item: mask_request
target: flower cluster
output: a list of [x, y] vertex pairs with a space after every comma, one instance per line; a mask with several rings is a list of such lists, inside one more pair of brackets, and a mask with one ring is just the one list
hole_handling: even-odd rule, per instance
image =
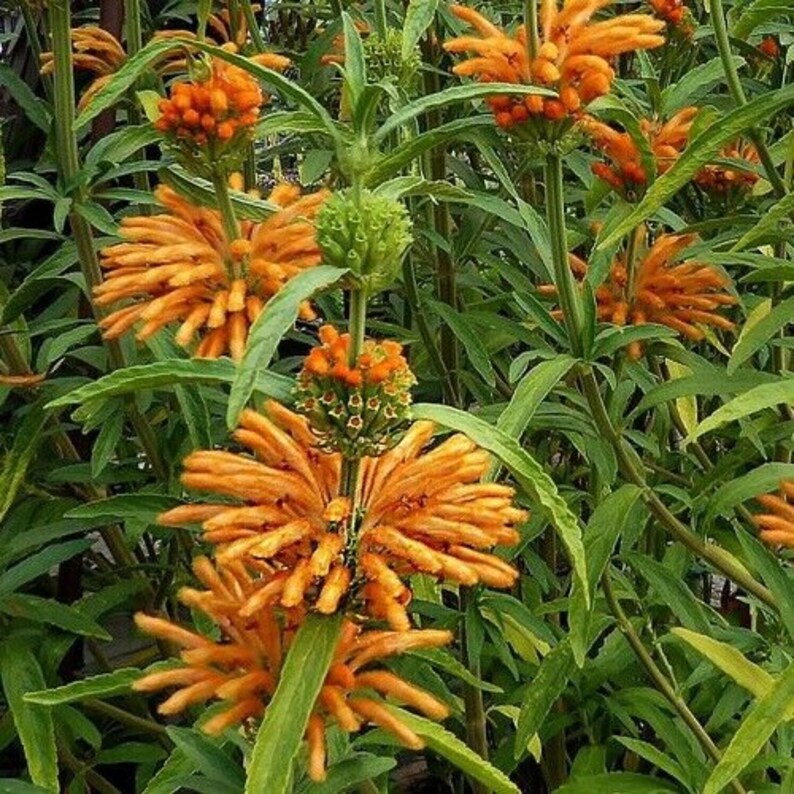
[[794, 481], [782, 481], [780, 485], [780, 495], [772, 494], [763, 494], [756, 497], [756, 501], [762, 505], [769, 512], [753, 516], [753, 521], [760, 531], [761, 539], [767, 543], [794, 549]]
[[443, 48], [452, 53], [472, 53], [472, 57], [454, 67], [454, 73], [463, 76], [475, 76], [482, 82], [502, 82], [523, 85], [532, 85], [555, 90], [558, 95], [555, 99], [533, 94], [524, 98], [493, 96], [488, 102], [500, 127], [511, 128], [535, 117], [558, 123], [595, 99], [608, 93], [616, 73], [609, 60], [621, 54], [660, 46], [665, 42], [660, 33], [665, 23], [644, 14], [621, 15], [594, 23], [591, 18], [607, 3], [600, 0], [565, 0], [560, 8], [556, 0], [543, 0], [540, 6], [540, 27], [536, 51], [533, 42], [528, 40], [527, 25], [521, 25], [512, 37], [471, 8], [452, 5], [451, 10], [460, 19], [476, 29], [480, 37], [462, 36], [446, 42]]
[[709, 193], [722, 196], [749, 191], [760, 178], [754, 169], [760, 162], [759, 156], [755, 147], [749, 142], [736, 141], [723, 149], [719, 155], [720, 159], [737, 161], [737, 168], [721, 163], [714, 163], [704, 166], [694, 177], [695, 184], [703, 190]]
[[[595, 146], [609, 158], [611, 164], [597, 163], [592, 166], [593, 173], [626, 198], [635, 198], [644, 192], [648, 177], [643, 162], [643, 155], [635, 139], [627, 131], [619, 131], [588, 115], [581, 120], [581, 127], [591, 138]], [[686, 146], [694, 118], [699, 110], [694, 107], [689, 107], [680, 111], [663, 124], [657, 120], [643, 119], [640, 123], [640, 129], [648, 144], [648, 148], [654, 160], [657, 173], [662, 174], [672, 167]]]
[[[240, 239], [226, 242], [218, 210], [193, 205], [170, 188], [162, 186], [155, 193], [168, 212], [156, 215], [124, 217], [120, 233], [125, 241], [102, 251], [102, 265], [106, 272], [105, 281], [95, 289], [94, 300], [101, 307], [129, 300], [130, 304], [113, 312], [100, 323], [106, 338], [116, 338], [140, 322], [137, 339], [144, 340], [168, 324], [181, 323], [175, 339], [181, 346], [189, 346], [198, 333], [200, 339], [196, 355], [214, 358], [229, 352], [234, 359], [241, 358], [249, 328], [268, 301], [292, 276], [319, 263], [320, 253], [316, 245], [313, 220], [327, 195], [324, 191], [301, 197], [298, 187], [283, 184], [272, 191], [268, 200], [281, 208], [262, 223], [242, 222]], [[300, 314], [307, 319], [314, 317], [311, 307], [305, 303]]]
[[379, 455], [398, 440], [400, 432], [408, 420], [411, 387], [415, 381], [399, 344], [388, 340], [382, 342], [366, 341], [356, 361], [350, 362], [350, 334], [339, 334], [334, 327], [327, 325], [320, 329], [321, 345], [312, 349], [298, 378], [296, 410], [307, 417], [322, 449], [328, 453], [338, 449], [347, 458]]
[[685, 19], [688, 10], [683, 0], [649, 0], [649, 4], [658, 18], [666, 22], [675, 27], [681, 26]]
[[[144, 631], [180, 647], [180, 665], [148, 674], [134, 683], [135, 690], [147, 692], [171, 688], [175, 690], [157, 709], [163, 715], [177, 714], [190, 706], [218, 698], [224, 707], [202, 725], [203, 730], [212, 735], [262, 716], [274, 694], [283, 662], [302, 616], [301, 610], [285, 610], [281, 616], [273, 609], [272, 578], [267, 572], [252, 573], [242, 566], [215, 565], [202, 556], [193, 563], [196, 576], [207, 589], [182, 588], [179, 595], [181, 603], [206, 615], [221, 630], [220, 640], [214, 640], [167, 620], [138, 613], [135, 623]], [[325, 778], [325, 729], [332, 722], [345, 732], [356, 732], [366, 723], [372, 723], [394, 735], [403, 744], [416, 750], [423, 746], [422, 740], [384, 705], [384, 697], [392, 698], [438, 720], [448, 715], [448, 707], [432, 695], [405, 681], [381, 665], [383, 660], [406, 651], [444, 646], [452, 640], [450, 632], [438, 630], [368, 631], [349, 620], [344, 624], [329, 671], [312, 712], [306, 733], [309, 750], [309, 774], [317, 782]], [[249, 606], [254, 600], [260, 605], [253, 611]]]
[[233, 437], [255, 456], [221, 451], [199, 451], [187, 456], [182, 481], [186, 487], [240, 500], [242, 504], [219, 502], [178, 507], [158, 519], [167, 526], [203, 522], [204, 540], [217, 545], [217, 560], [224, 564], [267, 565], [278, 574], [272, 584], [282, 606], [295, 607], [302, 603], [324, 613], [335, 613], [346, 596], [361, 602], [361, 610], [401, 631], [409, 627], [406, 605], [411, 593], [402, 581], [409, 574], [420, 572], [467, 585], [479, 583], [508, 588], [515, 580], [517, 571], [487, 550], [496, 545], [512, 545], [519, 539], [515, 526], [526, 519], [525, 512], [512, 506], [513, 490], [505, 485], [480, 482], [488, 468], [490, 456], [463, 435], [456, 435], [427, 450], [436, 428], [429, 422], [415, 422], [397, 445], [381, 456], [363, 458], [356, 495], [351, 500], [341, 494], [342, 457], [339, 453], [323, 452], [308, 421], [272, 400], [263, 414], [246, 410]]
[[[600, 321], [618, 325], [656, 323], [664, 325], [692, 340], [704, 339], [703, 325], [729, 330], [733, 329], [733, 323], [717, 312], [722, 307], [735, 304], [736, 298], [727, 292], [730, 281], [722, 272], [709, 265], [692, 260], [676, 263], [676, 257], [695, 240], [694, 235], [661, 235], [635, 266], [636, 272], [630, 274], [624, 257], [618, 257], [613, 264], [607, 281], [596, 288], [597, 316]], [[569, 257], [572, 270], [577, 277], [583, 279], [587, 272], [587, 264], [572, 253]], [[629, 357], [636, 359], [643, 353], [640, 342], [632, 342], [628, 349]], [[554, 285], [542, 285], [539, 290], [542, 294], [553, 295], [557, 293]], [[563, 315], [557, 309], [553, 314], [558, 318]]]
[[323, 253], [324, 263], [342, 268], [350, 268], [351, 280], [371, 294], [390, 286], [396, 277], [405, 253], [412, 241], [411, 224], [407, 210], [399, 201], [362, 190], [355, 198], [349, 191], [338, 191], [326, 202], [317, 218], [317, 241]]
[[211, 72], [205, 80], [178, 82], [171, 88], [170, 97], [161, 99], [158, 106], [161, 114], [155, 125], [158, 130], [197, 147], [211, 146], [215, 155], [241, 138], [250, 135], [251, 129], [257, 122], [260, 110], [265, 101], [265, 97], [257, 81], [248, 72], [219, 59], [213, 59], [209, 68]]

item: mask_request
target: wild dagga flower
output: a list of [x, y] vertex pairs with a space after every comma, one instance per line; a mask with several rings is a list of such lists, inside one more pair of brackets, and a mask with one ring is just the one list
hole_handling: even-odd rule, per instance
[[[592, 166], [593, 173], [626, 198], [638, 197], [644, 190], [648, 178], [643, 163], [643, 156], [635, 139], [627, 131], [619, 131], [589, 115], [581, 119], [581, 127], [591, 138], [595, 146], [611, 160], [612, 164], [597, 163]], [[658, 174], [662, 174], [671, 168], [686, 146], [694, 118], [699, 110], [690, 106], [678, 112], [664, 124], [656, 120], [644, 119], [640, 121], [640, 131], [647, 141]]]
[[403, 580], [416, 571], [468, 585], [479, 582], [496, 587], [510, 587], [518, 573], [500, 558], [486, 552], [494, 546], [515, 544], [519, 536], [514, 526], [526, 520], [526, 512], [513, 506], [513, 489], [505, 485], [481, 482], [491, 457], [463, 435], [456, 435], [428, 449], [436, 428], [427, 421], [414, 422], [397, 445], [381, 456], [363, 458], [354, 500], [341, 496], [342, 455], [324, 451], [308, 420], [271, 400], [263, 413], [245, 410], [233, 437], [254, 455], [215, 450], [194, 452], [185, 459], [182, 481], [186, 487], [240, 500], [243, 504], [215, 503], [180, 506], [158, 517], [161, 525], [203, 524], [204, 540], [217, 545], [216, 557], [223, 566], [242, 562], [276, 572], [272, 587], [282, 606], [292, 608], [304, 604], [328, 615], [337, 611], [346, 596], [352, 607], [360, 606], [370, 616], [388, 621], [395, 630], [407, 630], [410, 625], [405, 609], [411, 595]]
[[[183, 588], [178, 596], [183, 604], [204, 614], [221, 630], [218, 640], [193, 632], [170, 621], [138, 613], [134, 619], [142, 631], [180, 646], [180, 666], [147, 674], [132, 685], [136, 690], [146, 692], [174, 688], [174, 692], [157, 709], [163, 715], [177, 714], [191, 705], [218, 699], [224, 707], [202, 725], [204, 732], [215, 734], [262, 717], [275, 691], [286, 655], [304, 610], [288, 610], [281, 616], [275, 608], [271, 589], [274, 581], [268, 573], [254, 574], [241, 565], [214, 565], [202, 556], [194, 562], [194, 572], [207, 590]], [[407, 651], [440, 647], [452, 641], [451, 632], [438, 630], [368, 631], [350, 620], [345, 622], [327, 675], [309, 721], [305, 737], [308, 743], [310, 776], [317, 781], [325, 778], [325, 730], [331, 722], [347, 733], [357, 731], [370, 722], [393, 734], [401, 743], [416, 750], [424, 746], [422, 740], [383, 704], [385, 696], [414, 708], [432, 719], [444, 719], [449, 711], [444, 703], [383, 667], [383, 660]]]
[[[122, 219], [120, 233], [125, 241], [102, 251], [102, 265], [107, 274], [104, 282], [95, 289], [94, 298], [98, 306], [107, 306], [130, 300], [131, 304], [118, 309], [100, 322], [106, 338], [118, 337], [140, 322], [137, 339], [144, 340], [168, 324], [180, 322], [175, 341], [186, 348], [198, 334], [200, 341], [195, 355], [214, 358], [229, 352], [233, 359], [241, 358], [250, 326], [256, 319], [269, 299], [293, 276], [320, 263], [320, 253], [315, 241], [313, 220], [328, 194], [322, 191], [302, 197], [297, 186], [281, 185], [272, 190], [268, 200], [281, 208], [263, 222], [242, 221], [239, 240], [225, 240], [220, 215], [216, 210], [195, 206], [166, 186], [159, 187], [155, 195], [168, 212], [152, 216], [135, 216]], [[315, 317], [308, 302], [300, 310], [305, 320]]]
[[349, 365], [350, 334], [341, 334], [331, 325], [320, 328], [321, 345], [311, 351], [298, 378], [296, 393], [296, 410], [307, 417], [321, 449], [326, 452], [340, 451], [346, 458], [380, 455], [397, 441], [409, 417], [410, 391], [415, 379], [402, 353], [402, 346], [392, 341], [365, 341], [361, 353], [353, 365]]
[[738, 140], [728, 145], [719, 153], [719, 158], [725, 160], [732, 160], [736, 162], [736, 167], [721, 163], [714, 163], [704, 166], [694, 177], [695, 184], [706, 192], [722, 196], [734, 194], [740, 194], [750, 190], [760, 177], [754, 169], [760, 162], [757, 150], [751, 143]]
[[[618, 325], [656, 323], [665, 325], [693, 340], [704, 339], [705, 333], [701, 326], [711, 326], [727, 330], [733, 329], [734, 324], [717, 312], [721, 307], [735, 304], [737, 299], [726, 291], [731, 282], [722, 272], [709, 265], [692, 260], [675, 263], [676, 256], [694, 241], [696, 235], [661, 235], [635, 265], [636, 271], [631, 279], [624, 257], [618, 257], [614, 262], [607, 280], [596, 289], [597, 316], [600, 321]], [[569, 257], [572, 270], [582, 280], [587, 274], [587, 264], [572, 253]], [[640, 342], [633, 342], [628, 348], [629, 357], [636, 359], [643, 353]], [[544, 294], [557, 294], [554, 285], [543, 285], [538, 289]], [[562, 313], [558, 310], [552, 313], [559, 318]]]
[[762, 514], [758, 514], [753, 517], [753, 523], [760, 529], [760, 538], [768, 544], [794, 548], [794, 481], [781, 481], [780, 486], [780, 494], [764, 494], [754, 498], [769, 512]]
[[545, 119], [552, 122], [564, 120], [594, 99], [607, 93], [615, 76], [610, 60], [620, 54], [661, 46], [665, 40], [659, 33], [664, 27], [664, 22], [642, 14], [621, 15], [593, 23], [592, 18], [610, 0], [564, 0], [561, 8], [555, 0], [542, 0], [540, 9], [538, 49], [529, 54], [526, 25], [521, 25], [512, 37], [472, 9], [462, 6], [450, 6], [456, 16], [476, 29], [480, 37], [464, 36], [454, 38], [444, 44], [445, 50], [455, 53], [472, 53], [472, 57], [454, 67], [456, 75], [477, 77], [480, 82], [502, 82], [551, 88], [558, 92], [558, 98], [494, 96], [487, 100], [500, 127], [508, 129], [532, 119]]
[[[97, 75], [82, 95], [78, 107], [81, 109], [87, 106], [99, 90], [104, 86], [127, 59], [127, 55], [122, 45], [112, 34], [97, 26], [89, 25], [71, 29], [73, 52], [72, 60], [74, 68]], [[52, 74], [55, 67], [53, 52], [44, 52], [41, 56], [41, 74]]]
[[161, 115], [154, 124], [158, 130], [172, 137], [190, 153], [206, 155], [212, 161], [234, 152], [240, 141], [251, 137], [262, 106], [265, 101], [265, 96], [255, 78], [243, 69], [216, 58], [196, 71], [205, 71], [198, 79], [177, 83], [171, 87], [169, 98], [162, 98], [157, 106]]

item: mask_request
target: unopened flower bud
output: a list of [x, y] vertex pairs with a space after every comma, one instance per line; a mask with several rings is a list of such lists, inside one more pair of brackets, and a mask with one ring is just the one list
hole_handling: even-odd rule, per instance
[[380, 291], [389, 286], [397, 276], [404, 254], [412, 241], [410, 221], [406, 209], [398, 201], [364, 191], [356, 201], [350, 191], [343, 191], [333, 195], [325, 204], [317, 218], [317, 241], [326, 264], [352, 270], [354, 284], [372, 293]]

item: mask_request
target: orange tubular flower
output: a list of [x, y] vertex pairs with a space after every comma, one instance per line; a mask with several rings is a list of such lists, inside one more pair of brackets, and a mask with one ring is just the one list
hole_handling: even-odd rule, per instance
[[[97, 26], [88, 25], [78, 28], [72, 28], [71, 35], [73, 50], [73, 64], [75, 69], [91, 72], [97, 76], [90, 84], [80, 99], [78, 107], [82, 110], [123, 64], [128, 57], [121, 44], [112, 34]], [[54, 57], [52, 52], [44, 52], [41, 56], [41, 74], [51, 74], [54, 70]]]
[[443, 44], [446, 51], [472, 53], [472, 57], [454, 67], [454, 73], [463, 76], [475, 76], [482, 82], [503, 82], [525, 85], [536, 85], [557, 90], [558, 98], [494, 96], [488, 100], [497, 122], [502, 128], [509, 128], [532, 117], [542, 117], [553, 122], [561, 121], [598, 97], [607, 94], [616, 73], [608, 60], [623, 53], [662, 46], [664, 39], [660, 34], [665, 24], [647, 15], [620, 15], [598, 22], [590, 22], [593, 15], [608, 4], [610, 0], [565, 0], [560, 8], [555, 0], [541, 0], [539, 47], [530, 63], [525, 25], [521, 25], [514, 36], [510, 36], [471, 8], [455, 5], [450, 8], [457, 17], [475, 28], [479, 35], [457, 37]]
[[687, 10], [686, 6], [682, 0], [649, 0], [649, 3], [655, 14], [662, 20], [669, 23], [674, 26], [680, 26], [686, 15]]
[[770, 512], [758, 514], [753, 517], [753, 523], [759, 528], [761, 539], [768, 544], [794, 548], [794, 481], [782, 481], [780, 485], [780, 495], [772, 494], [757, 495], [756, 500]]
[[[720, 307], [735, 304], [736, 299], [725, 291], [730, 283], [727, 277], [712, 266], [691, 260], [673, 264], [675, 257], [694, 241], [696, 235], [661, 235], [637, 265], [633, 283], [630, 287], [625, 260], [619, 257], [613, 265], [607, 281], [596, 289], [597, 317], [602, 322], [610, 322], [618, 325], [656, 323], [664, 325], [692, 340], [702, 340], [705, 334], [700, 325], [707, 325], [727, 330], [734, 329], [734, 324], [716, 312]], [[587, 264], [576, 255], [570, 255], [571, 267], [577, 277], [584, 278], [587, 270]], [[636, 342], [628, 347], [629, 357], [636, 359], [642, 354], [642, 346]], [[555, 294], [554, 285], [543, 285], [538, 289], [544, 294]], [[558, 309], [553, 315], [562, 317]]]
[[[182, 589], [179, 596], [182, 603], [207, 615], [222, 630], [219, 642], [160, 618], [138, 613], [135, 619], [140, 630], [180, 646], [181, 666], [148, 674], [134, 683], [133, 689], [147, 693], [173, 687], [176, 691], [159, 706], [158, 711], [166, 716], [178, 713], [192, 705], [219, 698], [225, 707], [202, 725], [204, 732], [214, 735], [263, 715], [274, 693], [286, 653], [295, 635], [297, 613], [287, 611], [285, 624], [272, 607], [273, 578], [252, 576], [242, 565], [215, 566], [204, 556], [194, 562], [194, 572], [208, 590]], [[443, 720], [449, 713], [445, 704], [381, 666], [382, 660], [411, 650], [442, 647], [452, 640], [451, 632], [437, 630], [367, 631], [350, 621], [345, 621], [330, 669], [315, 705], [306, 734], [310, 757], [309, 774], [315, 781], [325, 778], [325, 729], [333, 721], [345, 732], [359, 731], [365, 723], [372, 723], [390, 732], [405, 745], [416, 750], [423, 746], [423, 741], [384, 706], [384, 698], [389, 697], [415, 709], [432, 719]], [[248, 606], [255, 600], [259, 606], [253, 611]]]
[[737, 141], [725, 147], [720, 153], [719, 158], [740, 161], [744, 167], [731, 168], [721, 164], [708, 164], [695, 175], [694, 181], [702, 190], [719, 195], [724, 195], [734, 192], [742, 192], [750, 190], [760, 177], [752, 168], [760, 163], [758, 152], [752, 144]]
[[[315, 241], [313, 219], [328, 194], [323, 191], [302, 197], [297, 186], [283, 185], [274, 188], [268, 200], [282, 208], [262, 223], [241, 222], [241, 239], [226, 244], [218, 211], [192, 205], [168, 187], [160, 186], [155, 195], [168, 211], [160, 215], [123, 218], [120, 232], [125, 241], [102, 251], [102, 265], [107, 271], [106, 280], [95, 289], [94, 300], [101, 307], [131, 299], [131, 304], [116, 310], [100, 322], [106, 339], [118, 337], [140, 321], [137, 339], [144, 340], [171, 322], [181, 323], [175, 341], [186, 348], [199, 333], [197, 356], [215, 358], [228, 352], [235, 361], [242, 356], [249, 329], [269, 299], [293, 276], [320, 263], [321, 256]], [[300, 311], [303, 319], [312, 319], [315, 315], [307, 302]]]
[[479, 582], [496, 587], [510, 587], [518, 574], [509, 564], [486, 551], [494, 546], [515, 544], [519, 537], [514, 526], [526, 520], [526, 513], [512, 506], [514, 491], [506, 485], [480, 482], [489, 465], [489, 455], [464, 436], [456, 435], [426, 451], [435, 430], [432, 422], [415, 422], [396, 446], [378, 458], [363, 458], [353, 514], [349, 499], [340, 496], [341, 454], [322, 452], [307, 420], [272, 400], [263, 415], [250, 409], [244, 412], [233, 438], [253, 452], [255, 457], [223, 451], [197, 451], [185, 458], [184, 486], [242, 500], [243, 504], [202, 504], [181, 506], [158, 517], [166, 527], [202, 522], [206, 541], [217, 545], [217, 560], [225, 566], [241, 562], [275, 571], [280, 605], [291, 608], [305, 603], [328, 615], [335, 612], [346, 595], [363, 600], [366, 612], [376, 618], [386, 620], [396, 631], [409, 629], [406, 608], [411, 595], [402, 578], [418, 571], [468, 585]]
[[[641, 153], [635, 141], [628, 132], [619, 132], [608, 125], [589, 116], [585, 116], [581, 122], [582, 128], [592, 139], [596, 147], [612, 161], [612, 165], [597, 163], [592, 166], [593, 173], [622, 195], [630, 197], [642, 192], [647, 182], [647, 175], [643, 166]], [[657, 173], [662, 174], [669, 170], [681, 154], [687, 143], [690, 130], [698, 109], [693, 106], [680, 111], [665, 123], [644, 119], [640, 123], [642, 133], [647, 140], [656, 164]]]

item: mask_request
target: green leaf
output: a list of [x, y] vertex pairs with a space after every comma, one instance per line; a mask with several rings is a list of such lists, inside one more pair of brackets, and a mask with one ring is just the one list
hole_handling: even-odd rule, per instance
[[0, 794], [45, 794], [49, 790], [21, 780], [9, 779], [4, 778], [0, 780]]
[[8, 705], [25, 754], [28, 772], [33, 783], [51, 792], [59, 792], [57, 756], [54, 725], [51, 712], [43, 707], [31, 705], [24, 701], [24, 696], [30, 691], [42, 689], [46, 684], [40, 664], [32, 650], [29, 636], [19, 634], [6, 638], [0, 643], [0, 676]]
[[557, 490], [556, 485], [540, 465], [517, 441], [481, 419], [461, 410], [446, 406], [430, 404], [416, 404], [412, 412], [417, 419], [427, 419], [443, 426], [463, 433], [479, 446], [495, 455], [510, 471], [520, 486], [540, 504], [548, 514], [561, 539], [580, 585], [586, 590], [587, 586], [586, 564], [580, 526], [575, 516]]
[[361, 38], [349, 14], [343, 11], [342, 16], [344, 47], [344, 63], [345, 85], [349, 95], [351, 106], [355, 108], [367, 82], [366, 66]]
[[790, 664], [771, 690], [756, 702], [745, 715], [739, 727], [725, 750], [721, 759], [713, 769], [703, 789], [703, 794], [717, 794], [741, 773], [744, 768], [755, 758], [780, 724], [787, 719], [787, 715], [794, 706], [794, 664]]
[[80, 539], [52, 545], [26, 558], [0, 575], [0, 598], [7, 596], [28, 582], [50, 571], [51, 568], [84, 551], [92, 545], [92, 539]]
[[473, 687], [488, 692], [501, 693], [505, 690], [500, 687], [480, 679], [475, 676], [451, 653], [442, 649], [425, 649], [412, 651], [406, 655], [421, 659], [468, 684]]
[[769, 492], [778, 489], [780, 481], [794, 479], [794, 464], [780, 463], [768, 463], [760, 466], [746, 474], [726, 482], [715, 492], [708, 505], [708, 513], [710, 517], [727, 514], [734, 507], [760, 494]]
[[196, 730], [172, 726], [167, 729], [168, 736], [173, 740], [175, 744], [209, 780], [227, 785], [233, 790], [241, 791], [245, 782], [243, 770], [235, 763], [234, 759], [209, 738]]
[[274, 696], [265, 713], [251, 754], [245, 790], [245, 794], [287, 794], [290, 786], [293, 762], [300, 748], [309, 718], [332, 660], [341, 629], [342, 614], [331, 616], [310, 615], [300, 627], [289, 649]]
[[[45, 407], [54, 409], [73, 404], [80, 404], [92, 401], [101, 402], [117, 396], [144, 390], [169, 389], [179, 384], [202, 383], [232, 383], [238, 370], [230, 359], [197, 359], [173, 359], [120, 369], [76, 389], [52, 401]], [[262, 372], [255, 379], [254, 390], [270, 397], [286, 402], [290, 401], [292, 380], [287, 377], [274, 373]]]
[[354, 790], [356, 785], [367, 781], [371, 781], [396, 767], [396, 762], [395, 758], [381, 757], [370, 754], [360, 753], [347, 758], [335, 764], [328, 769], [326, 779], [322, 782], [312, 782], [298, 790], [295, 794], [341, 794], [345, 792]]
[[518, 439], [525, 432], [538, 408], [545, 398], [577, 361], [568, 355], [559, 355], [552, 359], [542, 362], [530, 370], [518, 383], [509, 402], [497, 420], [497, 428], [511, 437]]
[[694, 139], [673, 166], [651, 186], [640, 203], [620, 221], [599, 246], [606, 247], [618, 241], [626, 234], [651, 216], [658, 210], [705, 165], [720, 152], [722, 148], [747, 129], [760, 124], [794, 102], [794, 84], [774, 91], [762, 94], [744, 105], [726, 114]]
[[773, 306], [775, 307], [750, 327], [745, 327], [733, 349], [727, 367], [728, 374], [733, 374], [737, 368], [769, 341], [779, 330], [791, 322], [794, 315], [794, 296], [793, 296]]
[[403, 23], [402, 34], [401, 57], [404, 62], [410, 58], [424, 33], [433, 22], [438, 5], [438, 0], [410, 0], [408, 5]]
[[[724, 67], [721, 58], [717, 57], [707, 62], [696, 66], [685, 73], [677, 80], [669, 85], [662, 91], [661, 100], [662, 112], [665, 118], [670, 116], [689, 105], [693, 104], [702, 96], [706, 95], [713, 84], [723, 82], [725, 78]], [[736, 69], [740, 68], [745, 65], [745, 61], [741, 56], [733, 55], [732, 60]]]
[[742, 687], [752, 693], [757, 699], [769, 694], [775, 683], [775, 678], [764, 669], [748, 660], [742, 653], [732, 646], [696, 632], [680, 627], [673, 627], [670, 632], [683, 640]]
[[731, 26], [731, 35], [737, 39], [746, 40], [759, 24], [770, 21], [776, 15], [786, 15], [791, 13], [791, 5], [784, 0], [754, 0], [741, 10], [741, 14]]
[[31, 691], [26, 694], [24, 698], [25, 702], [51, 707], [80, 701], [85, 699], [107, 697], [129, 693], [131, 685], [142, 676], [141, 669], [133, 668], [122, 668], [109, 673], [105, 673], [87, 677], [56, 688]]
[[782, 622], [792, 640], [794, 640], [794, 582], [776, 556], [753, 536], [745, 532], [739, 532], [737, 535], [749, 565], [756, 570], [772, 593]]
[[463, 315], [450, 306], [438, 301], [425, 301], [435, 311], [449, 327], [461, 343], [471, 364], [487, 384], [491, 386], [495, 385], [495, 374], [491, 363], [490, 356], [481, 338]]
[[462, 771], [470, 778], [478, 781], [497, 794], [519, 794], [519, 789], [504, 773], [486, 761], [453, 734], [442, 726], [435, 722], [394, 706], [387, 706], [388, 710], [397, 717], [411, 730], [423, 739], [427, 747], [445, 758]]
[[47, 104], [37, 97], [26, 81], [22, 78], [16, 70], [5, 64], [0, 64], [0, 83], [33, 124], [45, 133], [49, 133], [51, 118], [51, 111]]
[[50, 417], [49, 413], [40, 401], [33, 405], [15, 433], [12, 447], [5, 457], [0, 475], [0, 523], [8, 512], [24, 482], [28, 468], [43, 438], [43, 432]]
[[641, 495], [641, 489], [631, 484], [626, 484], [607, 496], [594, 510], [587, 525], [584, 535], [585, 556], [588, 562], [588, 577], [591, 596], [594, 593], [614, 549], [618, 539], [632, 518], [632, 509]]
[[132, 494], [120, 494], [77, 506], [65, 514], [65, 518], [78, 519], [86, 522], [91, 526], [99, 526], [107, 522], [122, 522], [129, 520], [154, 524], [159, 514], [175, 507], [180, 504], [180, 500], [175, 497], [146, 493], [134, 493]]
[[373, 142], [380, 145], [391, 132], [406, 124], [419, 116], [436, 109], [450, 105], [483, 98], [492, 95], [503, 94], [517, 96], [523, 96], [535, 94], [540, 96], [557, 97], [556, 92], [534, 86], [495, 82], [486, 84], [473, 83], [455, 86], [436, 93], [425, 96], [404, 106], [392, 114], [373, 136]]
[[659, 602], [667, 605], [676, 616], [685, 626], [706, 634], [709, 630], [709, 623], [706, 617], [704, 606], [698, 601], [682, 579], [663, 564], [647, 556], [632, 553], [624, 555], [629, 562], [648, 582], [656, 593]]
[[789, 220], [794, 212], [794, 194], [789, 193], [764, 212], [759, 221], [749, 230], [732, 246], [731, 251], [741, 251], [758, 245], [763, 242], [780, 239], [782, 226], [785, 222]]
[[72, 633], [108, 641], [112, 639], [109, 633], [93, 620], [81, 612], [78, 606], [71, 606], [30, 594], [16, 593], [0, 598], [0, 612], [15, 617], [51, 625]]
[[522, 703], [517, 725], [514, 750], [514, 757], [517, 761], [525, 755], [528, 742], [540, 729], [547, 715], [564, 690], [570, 676], [575, 668], [575, 660], [569, 639], [564, 639], [553, 648], [544, 658], [527, 690], [526, 695]]
[[680, 765], [670, 757], [657, 748], [647, 742], [627, 737], [615, 737], [617, 741], [624, 745], [629, 750], [665, 772], [678, 781], [683, 784], [686, 782], [686, 775]]
[[704, 434], [714, 430], [727, 423], [738, 420], [758, 411], [776, 406], [794, 403], [794, 378], [788, 378], [772, 383], [762, 384], [736, 397], [718, 409], [700, 423], [695, 430], [684, 441], [685, 446]]
[[231, 429], [237, 426], [239, 416], [255, 389], [259, 373], [267, 369], [281, 339], [294, 323], [302, 303], [321, 290], [328, 288], [340, 280], [349, 271], [324, 264], [304, 271], [290, 281], [270, 300], [251, 327], [244, 355], [238, 366], [231, 390], [227, 413], [227, 425]]

